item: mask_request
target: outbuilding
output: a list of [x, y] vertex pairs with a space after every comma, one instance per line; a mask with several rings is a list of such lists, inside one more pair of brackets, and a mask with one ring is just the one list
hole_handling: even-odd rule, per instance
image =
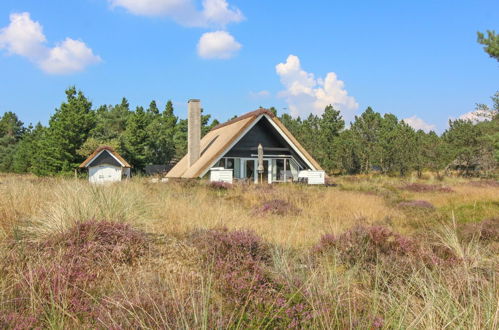
[[112, 148], [108, 146], [102, 146], [95, 150], [79, 167], [88, 169], [89, 182], [94, 183], [98, 183], [117, 182], [130, 177], [130, 170], [132, 166], [125, 160]]

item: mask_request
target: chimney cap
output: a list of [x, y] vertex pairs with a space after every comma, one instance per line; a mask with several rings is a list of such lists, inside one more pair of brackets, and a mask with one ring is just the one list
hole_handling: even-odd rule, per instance
[[200, 99], [190, 99], [189, 98], [188, 103], [195, 102], [200, 102]]

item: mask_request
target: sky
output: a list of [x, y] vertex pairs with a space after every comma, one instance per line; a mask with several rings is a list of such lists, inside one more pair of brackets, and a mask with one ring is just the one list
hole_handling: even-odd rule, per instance
[[257, 108], [275, 106], [279, 112], [304, 117], [312, 113], [320, 115], [328, 103], [340, 110], [347, 123], [370, 106], [380, 113], [392, 113], [418, 129], [444, 131], [450, 118], [459, 118], [474, 110], [475, 103], [490, 103], [490, 98], [499, 88], [499, 63], [487, 55], [476, 41], [476, 31], [494, 30], [499, 32], [499, 0], [369, 1], [329, 1], [157, 0], [1, 0], [0, 5], [0, 115], [7, 111], [14, 111], [25, 124], [40, 122], [47, 124], [50, 117], [65, 98], [64, 90], [74, 84], [96, 105], [119, 103], [125, 96], [132, 106], [146, 106], [154, 99], [161, 108], [171, 98], [178, 116], [185, 118], [187, 99], [199, 98], [206, 113], [221, 121]]

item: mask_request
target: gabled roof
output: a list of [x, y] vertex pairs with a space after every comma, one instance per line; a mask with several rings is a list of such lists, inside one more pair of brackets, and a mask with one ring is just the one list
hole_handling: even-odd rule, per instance
[[194, 178], [203, 176], [219, 159], [231, 149], [238, 140], [248, 132], [259, 119], [265, 116], [303, 159], [312, 169], [321, 170], [320, 166], [306, 150], [301, 145], [273, 113], [266, 109], [260, 108], [260, 109], [250, 112], [221, 124], [215, 127], [201, 139], [201, 154], [199, 159], [190, 167], [188, 167], [188, 158], [186, 154], [167, 174], [166, 177], [171, 178]]
[[107, 152], [111, 154], [121, 165], [123, 167], [127, 168], [131, 168], [132, 166], [117, 153], [112, 147], [108, 146], [102, 146], [98, 148], [97, 148], [87, 159], [78, 166], [81, 168], [85, 168], [89, 166], [102, 152]]

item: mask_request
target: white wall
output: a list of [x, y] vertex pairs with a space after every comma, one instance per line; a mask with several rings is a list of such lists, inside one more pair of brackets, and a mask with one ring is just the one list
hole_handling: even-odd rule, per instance
[[97, 183], [114, 182], [121, 181], [122, 175], [122, 168], [120, 167], [105, 164], [97, 166], [89, 167], [89, 181], [92, 183]]
[[298, 175], [299, 178], [306, 178], [309, 185], [310, 184], [325, 184], [325, 173], [324, 171], [320, 171], [304, 170], [305, 171], [300, 171]]
[[231, 169], [215, 168], [211, 168], [210, 175], [210, 181], [213, 182], [222, 182], [233, 183], [233, 170]]

